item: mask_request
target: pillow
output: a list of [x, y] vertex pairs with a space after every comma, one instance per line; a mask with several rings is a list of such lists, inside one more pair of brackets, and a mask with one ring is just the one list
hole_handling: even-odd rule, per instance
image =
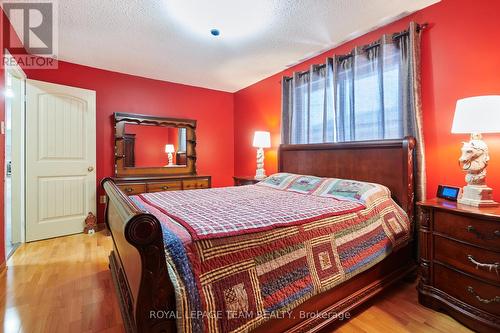
[[327, 179], [313, 176], [297, 175], [290, 183], [286, 188], [286, 190], [305, 194], [310, 194], [314, 192], [314, 191]]
[[366, 205], [370, 204], [376, 199], [382, 197], [391, 197], [391, 193], [387, 187], [377, 184], [353, 180], [330, 178], [324, 178], [312, 176], [287, 173], [276, 173], [257, 183], [257, 185], [271, 187], [277, 189], [299, 193], [334, 198], [340, 200], [348, 200], [360, 202]]
[[257, 184], [257, 185], [270, 187], [278, 189], [283, 189], [287, 187], [293, 179], [297, 177], [297, 175], [289, 173], [277, 173], [272, 175], [271, 175], [258, 183]]
[[342, 179], [329, 178], [313, 193], [316, 195], [326, 197], [332, 197], [338, 199], [345, 200], [360, 201], [366, 204], [370, 203], [377, 198], [381, 196], [390, 197], [390, 192], [387, 187], [377, 184], [359, 181]]

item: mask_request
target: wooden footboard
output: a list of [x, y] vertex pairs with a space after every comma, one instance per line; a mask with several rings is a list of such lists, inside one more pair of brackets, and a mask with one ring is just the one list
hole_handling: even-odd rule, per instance
[[115, 184], [112, 179], [107, 178], [102, 181], [102, 185], [107, 195], [107, 203], [105, 215], [106, 224], [113, 238], [114, 248], [110, 256], [110, 267], [121, 307], [122, 315], [127, 332], [176, 332], [176, 323], [171, 314], [175, 312], [175, 295], [174, 288], [168, 275], [165, 257], [163, 238], [160, 223], [153, 215], [142, 212], [134, 204]]

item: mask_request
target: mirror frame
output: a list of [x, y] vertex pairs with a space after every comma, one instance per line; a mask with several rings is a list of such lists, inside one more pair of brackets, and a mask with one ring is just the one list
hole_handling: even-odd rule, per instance
[[[146, 115], [126, 113], [114, 113], [114, 117], [115, 135], [114, 139], [115, 143], [114, 152], [115, 176], [119, 178], [144, 177], [155, 177], [183, 175], [196, 175], [196, 120], [187, 119], [169, 118]], [[138, 125], [186, 128], [186, 165], [177, 167], [126, 167], [124, 164], [124, 137], [126, 124], [133, 124]]]

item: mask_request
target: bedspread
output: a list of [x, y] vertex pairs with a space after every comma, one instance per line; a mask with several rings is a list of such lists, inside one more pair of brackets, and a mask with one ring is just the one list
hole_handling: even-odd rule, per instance
[[[341, 180], [316, 179], [309, 177], [304, 181], [303, 176], [278, 174], [275, 178], [270, 177], [264, 182], [238, 191], [245, 192], [291, 191], [303, 197], [316, 196], [329, 200], [334, 206], [341, 200], [351, 209], [342, 214], [318, 215], [320, 218], [306, 219], [300, 223], [280, 224], [266, 230], [223, 237], [199, 237], [185, 226], [186, 221], [175, 220], [165, 209], [138, 196], [131, 197], [138, 206], [157, 217], [162, 225], [169, 274], [176, 290], [177, 312], [177, 323], [179, 332], [245, 332], [255, 328], [272, 317], [279, 316], [315, 295], [331, 288], [366, 270], [381, 261], [396, 249], [407, 244], [410, 232], [410, 223], [405, 213], [391, 198], [387, 189], [371, 184]], [[187, 195], [211, 190], [195, 190], [181, 193]], [[225, 214], [220, 214], [217, 219], [222, 219]]]
[[273, 189], [268, 186], [251, 186], [216, 188], [200, 191], [177, 191], [140, 194], [140, 198], [149, 205], [154, 207], [171, 217], [184, 226], [195, 240], [225, 237], [267, 230], [310, 222], [320, 219], [357, 211], [364, 208], [361, 202], [351, 201], [313, 195], [306, 195], [290, 191]]

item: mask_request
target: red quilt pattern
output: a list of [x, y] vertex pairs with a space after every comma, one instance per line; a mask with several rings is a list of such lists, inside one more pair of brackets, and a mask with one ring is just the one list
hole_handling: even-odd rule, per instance
[[203, 190], [161, 192], [141, 194], [139, 197], [146, 203], [154, 207], [183, 225], [190, 233], [193, 239], [207, 239], [238, 235], [311, 222], [321, 219], [357, 211], [364, 208], [363, 203], [359, 202], [299, 193], [255, 185], [247, 186], [218, 188]]

